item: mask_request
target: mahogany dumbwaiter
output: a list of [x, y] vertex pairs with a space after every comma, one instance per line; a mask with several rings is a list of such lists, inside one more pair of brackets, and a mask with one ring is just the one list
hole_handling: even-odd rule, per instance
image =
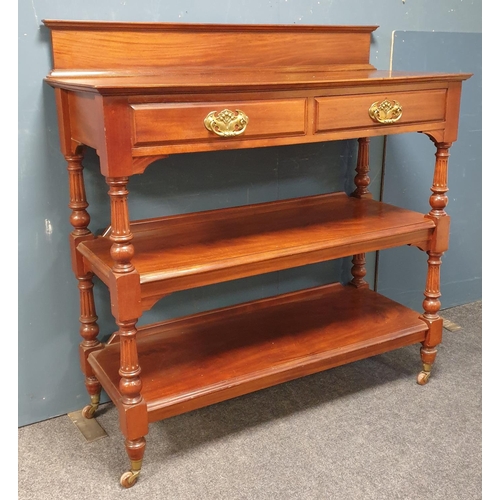
[[[140, 475], [149, 423], [326, 369], [420, 342], [423, 367], [417, 383], [427, 383], [442, 335], [439, 274], [442, 256], [448, 247], [450, 217], [445, 213], [449, 148], [457, 138], [461, 85], [471, 74], [380, 72], [369, 63], [370, 37], [376, 26], [223, 25], [45, 20], [52, 36], [53, 70], [44, 80], [55, 89], [62, 152], [68, 162], [72, 261], [80, 292], [80, 361], [91, 403], [82, 410], [85, 418], [94, 418], [102, 387], [117, 407], [131, 468], [120, 477], [123, 487], [131, 487]], [[331, 141], [357, 138], [359, 147], [354, 190], [216, 210], [130, 221], [128, 205], [128, 181], [154, 161], [174, 154]], [[136, 328], [137, 320], [161, 298], [177, 291], [352, 255], [352, 280], [346, 285], [335, 283]], [[422, 214], [373, 200], [369, 188], [369, 137], [411, 132], [426, 133], [437, 147], [429, 214]], [[365, 279], [365, 253], [408, 244], [428, 253], [428, 270], [422, 312], [414, 311], [369, 289]], [[92, 234], [83, 175], [83, 160], [86, 147], [94, 148], [99, 156], [101, 173], [110, 190], [110, 228], [102, 235]], [[94, 276], [106, 283], [119, 332], [106, 343], [100, 342], [93, 293]]]

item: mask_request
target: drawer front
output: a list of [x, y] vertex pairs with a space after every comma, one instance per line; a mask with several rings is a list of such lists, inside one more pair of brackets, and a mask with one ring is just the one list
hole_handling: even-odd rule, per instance
[[236, 140], [264, 136], [268, 137], [294, 135], [303, 135], [306, 131], [306, 99], [284, 99], [280, 100], [239, 101], [204, 103], [156, 103], [132, 105], [134, 130], [134, 145], [143, 145], [155, 143], [171, 144], [197, 141], [202, 142]]
[[445, 89], [410, 92], [398, 92], [383, 94], [357, 95], [324, 97], [315, 98], [315, 132], [323, 132], [344, 129], [375, 127], [386, 127], [392, 125], [400, 125], [424, 122], [444, 121], [445, 117], [446, 93]]

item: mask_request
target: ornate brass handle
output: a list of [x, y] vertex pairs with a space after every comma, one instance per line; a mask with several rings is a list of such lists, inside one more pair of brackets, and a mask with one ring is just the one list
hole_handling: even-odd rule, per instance
[[248, 116], [240, 110], [236, 110], [236, 114], [226, 108], [218, 113], [215, 110], [209, 113], [204, 120], [205, 127], [210, 131], [222, 137], [233, 137], [242, 134], [245, 130], [249, 120]]
[[370, 107], [368, 112], [370, 117], [376, 122], [384, 124], [391, 124], [397, 122], [402, 116], [403, 111], [400, 103], [396, 100], [392, 101], [385, 99], [380, 102], [374, 102]]

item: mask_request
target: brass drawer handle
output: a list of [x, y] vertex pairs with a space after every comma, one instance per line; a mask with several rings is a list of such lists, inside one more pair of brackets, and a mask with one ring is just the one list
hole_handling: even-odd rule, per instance
[[248, 116], [240, 110], [236, 110], [236, 114], [227, 108], [217, 113], [215, 110], [209, 113], [204, 120], [205, 127], [210, 131], [222, 137], [233, 137], [242, 134], [245, 130], [249, 120]]
[[385, 99], [380, 102], [375, 102], [370, 106], [369, 111], [369, 115], [373, 121], [384, 124], [391, 124], [397, 122], [402, 116], [403, 111], [400, 103], [396, 100], [392, 101]]

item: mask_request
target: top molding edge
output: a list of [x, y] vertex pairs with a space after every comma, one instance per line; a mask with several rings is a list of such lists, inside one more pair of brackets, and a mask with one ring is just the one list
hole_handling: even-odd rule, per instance
[[272, 32], [281, 31], [304, 31], [347, 32], [370, 33], [376, 30], [380, 26], [376, 25], [370, 26], [350, 25], [310, 25], [288, 24], [231, 24], [179, 23], [157, 22], [133, 22], [78, 20], [66, 20], [44, 19], [43, 24], [52, 30], [117, 30], [122, 31], [126, 30], [133, 31], [150, 30], [167, 31], [196, 31], [200, 32], [207, 31], [260, 31], [264, 32], [268, 31]]

